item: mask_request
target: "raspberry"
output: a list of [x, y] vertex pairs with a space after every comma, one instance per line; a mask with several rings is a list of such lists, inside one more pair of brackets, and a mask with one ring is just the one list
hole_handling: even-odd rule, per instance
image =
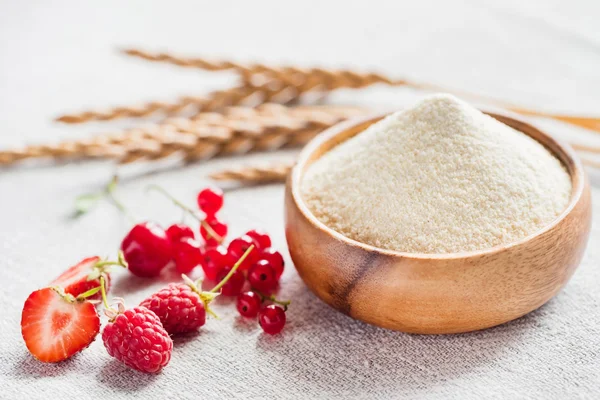
[[146, 307], [157, 315], [162, 323], [165, 330], [170, 334], [184, 333], [196, 330], [205, 324], [206, 318], [206, 313], [203, 301], [199, 296], [191, 287], [184, 283], [171, 283], [166, 287], [155, 293], [140, 303], [140, 306]]
[[173, 342], [155, 313], [144, 307], [135, 307], [119, 314], [106, 325], [102, 334], [104, 344], [109, 354], [130, 367], [143, 372], [155, 373], [168, 364], [170, 360], [173, 346]]

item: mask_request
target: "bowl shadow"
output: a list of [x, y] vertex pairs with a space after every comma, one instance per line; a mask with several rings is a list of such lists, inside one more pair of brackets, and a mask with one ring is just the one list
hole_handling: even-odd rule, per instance
[[503, 325], [485, 330], [468, 333], [445, 335], [416, 335], [383, 329], [355, 320], [334, 310], [321, 301], [301, 284], [291, 291], [286, 291], [299, 307], [291, 306], [288, 312], [288, 323], [282, 333], [273, 336], [262, 333], [257, 338], [256, 349], [267, 354], [276, 371], [284, 371], [290, 378], [303, 381], [320, 392], [333, 394], [346, 393], [365, 393], [365, 383], [378, 392], [398, 396], [400, 392], [414, 393], [458, 378], [463, 375], [476, 373], [478, 369], [492, 363], [504, 353], [517, 346], [526, 332], [535, 327], [535, 311], [529, 315]]

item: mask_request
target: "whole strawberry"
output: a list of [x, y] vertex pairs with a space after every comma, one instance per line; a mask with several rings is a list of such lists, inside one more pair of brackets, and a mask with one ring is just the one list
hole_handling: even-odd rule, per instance
[[[76, 296], [100, 285], [99, 278], [103, 272], [93, 267], [100, 261], [100, 257], [88, 257], [63, 272], [60, 276], [50, 283], [50, 286], [58, 286], [63, 288], [66, 293]], [[108, 291], [110, 287], [110, 278], [109, 274], [105, 274], [107, 288], [105, 289]], [[98, 293], [90, 298], [94, 300], [101, 298], [101, 294]]]
[[205, 293], [200, 292], [195, 284], [188, 278], [185, 283], [171, 283], [166, 287], [155, 293], [140, 303], [139, 305], [147, 308], [155, 313], [159, 318], [167, 332], [172, 335], [174, 334], [190, 332], [198, 329], [205, 324], [208, 304], [217, 294]]
[[144, 307], [136, 307], [125, 310], [121, 303], [120, 308], [105, 327], [102, 334], [103, 343], [109, 354], [130, 367], [143, 372], [156, 373], [169, 363], [173, 346], [172, 340], [162, 325], [155, 313]]
[[[101, 260], [98, 256], [86, 258], [63, 272], [60, 276], [50, 283], [50, 286], [57, 286], [63, 288], [64, 292], [76, 297], [92, 289], [100, 287], [100, 277], [104, 277], [105, 289], [108, 292], [111, 283], [110, 266], [119, 266], [128, 268], [123, 258], [123, 254], [121, 252], [117, 261]], [[101, 300], [101, 293], [99, 292], [87, 298], [89, 300]]]

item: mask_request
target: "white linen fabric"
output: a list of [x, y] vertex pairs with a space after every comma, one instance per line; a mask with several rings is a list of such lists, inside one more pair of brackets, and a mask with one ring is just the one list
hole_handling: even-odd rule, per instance
[[[600, 398], [600, 174], [590, 169], [594, 219], [590, 242], [582, 264], [566, 288], [548, 304], [519, 320], [481, 332], [444, 336], [419, 336], [379, 329], [338, 314], [316, 298], [299, 279], [286, 252], [283, 222], [283, 186], [276, 185], [227, 191], [224, 213], [234, 236], [254, 227], [266, 229], [287, 258], [280, 296], [292, 299], [286, 328], [281, 336], [264, 335], [256, 323], [237, 317], [232, 300], [220, 299], [214, 307], [222, 319], [209, 321], [197, 335], [176, 339], [172, 362], [158, 375], [146, 375], [130, 370], [108, 356], [99, 338], [81, 354], [57, 365], [43, 364], [30, 357], [21, 339], [19, 323], [22, 305], [29, 292], [46, 284], [68, 266], [89, 255], [114, 256], [129, 224], [107, 201], [80, 219], [71, 218], [73, 198], [82, 193], [100, 189], [116, 170], [110, 163], [96, 162], [39, 167], [23, 166], [0, 171], [0, 398], [178, 399], [201, 398], [479, 399], [483, 398], [540, 399]], [[391, 75], [444, 84], [549, 111], [599, 115], [600, 105], [600, 3], [596, 1], [425, 1], [406, 3], [373, 0], [366, 3], [305, 1], [299, 2], [260, 1], [108, 2], [2, 2], [0, 14], [0, 148], [86, 136], [127, 126], [130, 122], [66, 126], [50, 122], [54, 116], [65, 111], [201, 93], [232, 84], [231, 76], [145, 63], [120, 56], [114, 49], [132, 44], [152, 50], [169, 49], [178, 53], [338, 67], [375, 68]], [[144, 193], [147, 184], [158, 183], [191, 205], [197, 190], [208, 183], [207, 173], [267, 156], [255, 156], [241, 159], [231, 158], [138, 176], [142, 167], [121, 168], [120, 197], [140, 219], [153, 219], [165, 225], [181, 218], [181, 213], [160, 195]], [[414, 100], [417, 94], [406, 89], [377, 87], [359, 92], [343, 91], [332, 96], [332, 101], [392, 108]], [[173, 278], [175, 273], [150, 282], [116, 271], [112, 294], [121, 295], [131, 307]], [[559, 136], [600, 144], [599, 136], [539, 118], [533, 122]], [[269, 154], [269, 159], [292, 158], [295, 153]]]

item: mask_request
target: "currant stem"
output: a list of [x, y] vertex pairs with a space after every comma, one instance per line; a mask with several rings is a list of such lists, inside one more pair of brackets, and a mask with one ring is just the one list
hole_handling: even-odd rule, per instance
[[261, 297], [261, 301], [268, 300], [276, 304], [280, 305], [284, 307], [284, 311], [287, 311], [288, 306], [291, 304], [291, 300], [281, 301], [283, 300], [277, 300], [277, 298], [273, 295], [266, 295], [259, 291], [254, 289], [251, 290], [256, 293]]
[[209, 292], [214, 293], [219, 291], [227, 282], [236, 271], [250, 253], [254, 248], [254, 245], [251, 245], [233, 266], [226, 276], [214, 287]]
[[154, 190], [159, 192], [169, 199], [177, 206], [197, 220], [207, 232], [210, 238], [214, 238], [216, 240], [220, 243], [222, 243], [224, 239], [214, 231], [214, 229], [202, 218], [197, 214], [197, 212], [180, 201], [175, 198], [170, 194], [163, 188], [157, 185], [153, 184], [148, 186], [147, 190]]
[[119, 178], [115, 174], [105, 189], [106, 194], [110, 200], [117, 208], [120, 212], [128, 218], [131, 223], [135, 224], [136, 219], [133, 216], [121, 201], [115, 196], [115, 192]]

